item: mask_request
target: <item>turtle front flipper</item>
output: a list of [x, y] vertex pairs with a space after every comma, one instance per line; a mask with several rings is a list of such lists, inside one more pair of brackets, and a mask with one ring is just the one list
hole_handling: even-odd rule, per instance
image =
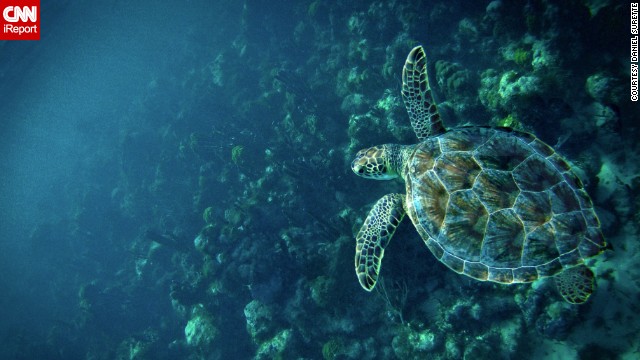
[[407, 58], [403, 69], [402, 78], [403, 82], [402, 89], [402, 96], [408, 113], [410, 118], [412, 127], [417, 137], [422, 140], [430, 136], [444, 133], [445, 129], [432, 96], [427, 74], [426, 57], [422, 46], [417, 46], [411, 50]]
[[589, 268], [584, 265], [580, 265], [566, 270], [555, 276], [556, 287], [566, 301], [572, 304], [580, 304], [585, 303], [595, 289], [594, 274]]
[[385, 247], [387, 246], [397, 227], [406, 213], [404, 206], [404, 196], [401, 194], [388, 194], [378, 200], [369, 213], [356, 237], [355, 270], [361, 285], [365, 290], [370, 291], [375, 287], [378, 277]]

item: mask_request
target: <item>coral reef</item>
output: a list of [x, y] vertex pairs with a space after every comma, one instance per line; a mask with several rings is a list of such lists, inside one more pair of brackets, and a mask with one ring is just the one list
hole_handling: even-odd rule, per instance
[[255, 359], [282, 359], [286, 358], [286, 354], [289, 346], [291, 345], [292, 339], [292, 334], [291, 330], [283, 330], [277, 334], [272, 338], [266, 341], [261, 343], [256, 353]]
[[407, 359], [418, 359], [426, 357], [431, 353], [436, 352], [441, 344], [438, 342], [442, 339], [438, 339], [435, 334], [428, 330], [420, 331], [413, 331], [409, 328], [405, 327], [400, 330], [398, 335], [395, 336], [392, 341], [392, 346], [395, 354], [398, 358]]
[[200, 352], [204, 353], [212, 351], [214, 342], [218, 333], [218, 329], [214, 325], [212, 316], [206, 312], [202, 304], [198, 304], [192, 308], [192, 315], [190, 319], [187, 323], [184, 330], [187, 345], [194, 347]]
[[274, 332], [273, 325], [273, 318], [272, 311], [264, 304], [256, 300], [253, 300], [247, 304], [244, 309], [244, 313], [246, 320], [247, 331], [252, 339], [258, 344], [259, 344]]
[[[145, 78], [140, 96], [109, 114], [119, 125], [88, 136], [100, 151], [81, 149], [87, 157], [77, 168], [83, 169], [74, 182], [46, 189], [74, 200], [66, 220], [62, 210], [31, 230], [25, 248], [39, 260], [28, 269], [47, 272], [46, 279], [26, 281], [32, 290], [58, 304], [74, 304], [54, 315], [70, 322], [58, 325], [37, 346], [23, 346], [29, 336], [16, 334], [8, 358], [114, 358], [401, 359], [528, 358], [538, 354], [633, 357], [637, 348], [639, 281], [640, 181], [637, 108], [628, 102], [628, 69], [619, 65], [629, 49], [618, 46], [623, 8], [611, 1], [592, 2], [537, 0], [522, 3], [499, 0], [472, 3], [391, 1], [333, 2], [311, 0], [293, 3], [260, 1], [225, 2], [213, 11], [210, 5], [194, 4], [204, 22], [187, 25], [180, 50], [167, 55], [165, 68]], [[490, 124], [534, 133], [571, 161], [591, 196], [606, 236], [615, 248], [594, 263], [599, 285], [589, 305], [568, 307], [553, 289], [553, 280], [543, 279], [530, 286], [502, 286], [474, 281], [452, 272], [432, 256], [409, 223], [400, 226], [387, 254], [378, 291], [362, 292], [353, 273], [354, 232], [360, 227], [372, 200], [385, 193], [406, 191], [402, 183], [363, 183], [348, 168], [357, 150], [375, 143], [415, 143], [400, 93], [402, 65], [409, 49], [423, 43], [428, 55], [432, 90], [447, 127]], [[53, 276], [50, 269], [65, 269], [65, 276]]]

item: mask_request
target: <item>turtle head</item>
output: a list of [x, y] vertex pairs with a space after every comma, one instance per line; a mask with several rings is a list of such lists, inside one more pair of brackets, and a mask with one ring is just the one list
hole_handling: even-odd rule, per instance
[[398, 147], [400, 145], [386, 144], [385, 145], [375, 146], [358, 151], [351, 165], [353, 172], [358, 175], [366, 178], [378, 180], [387, 180], [397, 178], [399, 175], [397, 169], [399, 168], [393, 160], [397, 157]]

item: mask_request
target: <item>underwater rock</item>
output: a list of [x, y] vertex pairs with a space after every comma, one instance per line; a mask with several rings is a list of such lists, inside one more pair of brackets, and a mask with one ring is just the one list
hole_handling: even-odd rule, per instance
[[500, 81], [500, 76], [497, 70], [493, 69], [488, 69], [483, 71], [481, 75], [480, 87], [478, 91], [478, 97], [483, 106], [485, 106], [488, 110], [493, 111], [497, 111], [501, 105], [500, 101], [500, 97], [498, 93], [498, 88]]
[[447, 100], [455, 102], [459, 102], [459, 98], [464, 94], [471, 95], [473, 87], [471, 83], [472, 79], [472, 75], [470, 71], [463, 68], [459, 63], [453, 63], [442, 60], [438, 60], [435, 64], [436, 76], [436, 80], [441, 89], [444, 91], [444, 95]]
[[529, 96], [540, 93], [540, 82], [538, 78], [534, 76], [519, 76], [515, 71], [510, 71], [503, 74], [500, 80], [498, 92], [503, 100], [503, 104], [506, 105], [512, 98], [519, 97]]
[[380, 110], [384, 112], [391, 112], [394, 108], [402, 106], [399, 97], [394, 95], [391, 89], [386, 89], [383, 94], [381, 98], [377, 101], [375, 107]]
[[442, 309], [442, 319], [445, 321], [439, 321], [438, 326], [441, 331], [448, 331], [451, 329], [458, 331], [464, 330], [471, 332], [479, 331], [485, 328], [486, 323], [482, 322], [482, 319], [487, 318], [492, 318], [491, 314], [484, 314], [485, 310], [481, 303], [468, 298], [463, 298], [456, 301], [449, 307]]
[[370, 360], [383, 358], [384, 359], [393, 357], [392, 350], [387, 347], [382, 348], [380, 343], [373, 338], [372, 337], [361, 340], [350, 336], [351, 341], [343, 338], [335, 339], [330, 340], [323, 345], [322, 352], [324, 360], [339, 359], [366, 360]]
[[617, 79], [605, 73], [599, 72], [588, 77], [585, 84], [586, 91], [593, 99], [601, 103], [608, 104], [619, 104], [622, 99], [624, 91], [623, 88]]
[[[586, 115], [591, 119], [595, 119], [595, 126], [601, 129], [605, 129], [613, 134], [619, 131], [620, 127], [620, 119], [617, 112], [610, 107], [598, 102], [594, 102], [584, 108]], [[589, 124], [583, 124], [589, 131], [588, 126]], [[608, 135], [610, 134], [603, 133], [602, 136]]]
[[208, 207], [204, 210], [203, 215], [203, 219], [207, 225], [212, 225], [214, 222], [215, 216], [213, 207]]
[[621, 186], [625, 186], [630, 189], [635, 181], [640, 178], [640, 174], [637, 163], [627, 160], [620, 164], [608, 157], [605, 157], [597, 175], [598, 180], [598, 185], [596, 195], [598, 202], [602, 203], [607, 201], [615, 194], [617, 197]]
[[224, 55], [221, 53], [216, 56], [216, 58], [206, 65], [205, 71], [210, 77], [212, 84], [219, 87], [223, 86], [224, 75], [222, 69], [224, 62]]
[[459, 359], [461, 356], [461, 351], [460, 347], [457, 343], [455, 338], [453, 335], [449, 335], [446, 339], [445, 344], [445, 352], [446, 358], [451, 359]]
[[519, 68], [519, 72], [512, 70], [501, 72], [495, 69], [485, 69], [480, 76], [480, 87], [478, 91], [478, 97], [483, 106], [490, 111], [499, 114], [498, 118], [502, 117], [508, 113], [516, 113], [522, 116], [524, 109], [532, 109], [539, 105], [535, 102], [545, 94], [555, 85], [554, 81], [561, 77], [556, 71], [558, 58], [548, 50], [545, 42], [528, 39], [522, 42], [510, 43], [502, 48], [502, 55], [505, 60], [514, 62]]
[[560, 340], [566, 339], [572, 326], [577, 322], [578, 307], [572, 305], [562, 301], [559, 301], [550, 303], [539, 316], [535, 323], [537, 332], [551, 339]]
[[347, 22], [347, 27], [350, 32], [355, 35], [363, 35], [366, 25], [367, 21], [367, 17], [366, 13], [362, 12], [358, 12], [351, 15]]
[[224, 218], [227, 223], [232, 227], [238, 227], [245, 217], [243, 211], [237, 206], [231, 206], [231, 207], [225, 210], [224, 213]]
[[557, 53], [551, 50], [551, 46], [547, 41], [537, 40], [532, 43], [531, 48], [531, 56], [532, 58], [530, 63], [534, 70], [538, 74], [543, 75], [542, 71], [552, 72], [544, 75], [548, 76], [552, 76], [554, 71], [557, 71], [558, 67], [559, 59]]
[[116, 350], [116, 358], [119, 359], [139, 360], [150, 359], [150, 349], [154, 344], [144, 339], [137, 339], [132, 337], [126, 339], [119, 344]]
[[289, 256], [295, 260], [301, 261], [304, 256], [304, 252], [302, 247], [299, 243], [300, 238], [304, 233], [304, 229], [297, 227], [290, 227], [280, 231], [279, 236], [288, 252]]
[[611, 90], [611, 84], [612, 78], [607, 76], [602, 73], [597, 73], [588, 77], [586, 81], [585, 87], [588, 94], [595, 100], [601, 102], [605, 99]]
[[520, 122], [518, 119], [515, 115], [510, 113], [505, 117], [501, 119], [498, 119], [496, 125], [500, 127], [508, 127], [514, 129], [519, 129], [521, 125], [520, 126]]
[[565, 339], [568, 335], [570, 330], [578, 321], [578, 307], [565, 302], [558, 297], [549, 297], [547, 294], [552, 291], [549, 287], [556, 287], [548, 280], [534, 282], [528, 290], [526, 295], [521, 294], [517, 294], [514, 299], [522, 312], [525, 324], [529, 327], [535, 327], [538, 333], [550, 339], [559, 340]]
[[461, 64], [449, 62], [442, 60], [438, 60], [435, 64], [435, 77], [438, 85], [443, 94], [444, 101], [440, 103], [441, 107], [446, 105], [452, 108], [457, 118], [465, 119], [478, 118], [479, 102], [476, 92], [478, 79], [471, 71], [463, 68]]
[[198, 281], [197, 283], [193, 284], [189, 282], [183, 281], [181, 282], [173, 282], [170, 287], [170, 296], [172, 303], [175, 302], [174, 306], [181, 310], [186, 309], [183, 307], [197, 304], [203, 300], [202, 295], [202, 290], [204, 289], [202, 281]]
[[415, 331], [409, 327], [405, 327], [392, 339], [392, 347], [395, 354], [399, 359], [423, 359], [429, 356], [430, 353], [438, 349], [442, 344], [441, 339], [437, 338], [435, 334], [427, 329], [420, 331]]
[[469, 18], [463, 18], [458, 24], [458, 33], [457, 35], [459, 38], [472, 43], [477, 41], [479, 38], [479, 31], [477, 26], [473, 20]]
[[283, 355], [289, 346], [292, 340], [292, 330], [286, 329], [281, 331], [272, 338], [260, 344], [254, 359], [278, 359], [285, 358]]
[[271, 309], [266, 305], [257, 300], [253, 300], [247, 304], [244, 309], [244, 313], [246, 320], [246, 324], [247, 330], [252, 340], [257, 344], [259, 344], [274, 333], [272, 318], [273, 317]]
[[598, 188], [596, 193], [596, 197], [599, 202], [604, 202], [608, 200], [614, 193], [617, 189], [619, 179], [617, 166], [610, 161], [603, 161], [600, 170], [597, 175], [598, 180]]
[[362, 94], [357, 93], [353, 93], [348, 95], [344, 97], [341, 105], [341, 109], [343, 113], [348, 114], [357, 114], [362, 113], [366, 111], [370, 108], [370, 103], [368, 99]]
[[634, 192], [636, 192], [640, 183], [640, 174], [637, 163], [633, 159], [637, 158], [632, 156], [617, 160], [607, 157], [603, 157], [601, 166], [597, 175], [598, 181], [595, 197], [598, 203], [610, 210], [614, 212], [613, 217], [603, 217], [601, 220], [608, 229], [614, 233], [620, 231], [620, 223], [634, 216], [637, 211], [637, 205], [632, 202], [635, 197]]
[[335, 94], [342, 98], [354, 93], [364, 93], [367, 89], [366, 83], [370, 76], [370, 71], [367, 67], [361, 70], [357, 66], [347, 69], [341, 69], [337, 75], [336, 87]]
[[498, 20], [499, 17], [502, 16], [501, 11], [502, 13], [503, 4], [501, 0], [494, 0], [489, 3], [486, 8], [485, 12], [487, 17], [492, 20], [494, 21]]
[[320, 307], [324, 307], [332, 302], [333, 295], [332, 293], [335, 289], [336, 283], [335, 279], [327, 276], [321, 275], [313, 280], [310, 285], [311, 297], [314, 302]]
[[323, 344], [322, 349], [322, 356], [324, 360], [331, 360], [338, 359], [342, 355], [349, 355], [345, 351], [345, 347], [344, 343], [342, 339], [336, 338], [332, 338]]
[[524, 321], [530, 326], [534, 324], [536, 319], [538, 315], [541, 311], [542, 303], [542, 293], [534, 290], [532, 285], [532, 289], [529, 290], [527, 295], [518, 293], [514, 297], [515, 302], [522, 312]]
[[187, 344], [201, 351], [207, 351], [211, 349], [218, 333], [218, 329], [214, 325], [213, 318], [206, 310], [202, 304], [197, 304], [192, 310], [192, 315], [184, 330]]
[[195, 249], [204, 254], [210, 255], [214, 254], [215, 250], [215, 239], [217, 238], [218, 234], [213, 225], [206, 225], [194, 240]]
[[365, 62], [369, 55], [370, 50], [368, 46], [368, 42], [367, 39], [360, 39], [358, 40], [351, 40], [349, 44], [349, 48], [348, 55], [350, 61], [358, 61]]
[[509, 43], [505, 46], [501, 48], [501, 54], [504, 60], [515, 63], [520, 70], [531, 70], [532, 53], [530, 49], [531, 46], [528, 41], [522, 41], [516, 42]]
[[488, 344], [484, 342], [479, 341], [477, 342], [473, 342], [465, 348], [463, 358], [466, 359], [500, 359], [499, 353]]
[[374, 111], [380, 111], [384, 114], [380, 117], [387, 120], [387, 132], [391, 134], [399, 141], [403, 141], [403, 139], [409, 139], [413, 137], [413, 131], [406, 121], [406, 111], [401, 101], [400, 97], [393, 95], [391, 89], [386, 89], [380, 99], [379, 98], [374, 107]]
[[496, 327], [499, 331], [502, 343], [501, 348], [505, 350], [503, 351], [508, 354], [515, 354], [518, 349], [520, 339], [521, 339], [526, 332], [523, 325], [523, 321], [518, 317], [501, 323]]
[[520, 130], [531, 131], [526, 129], [533, 124], [545, 121], [550, 118], [570, 117], [570, 114], [565, 114], [563, 101], [544, 100], [544, 94], [550, 84], [542, 79], [535, 75], [521, 75], [513, 70], [501, 73], [494, 69], [487, 69], [481, 73], [480, 87], [478, 91], [478, 97], [481, 103], [493, 116], [492, 123], [501, 126], [505, 125], [514, 126]]

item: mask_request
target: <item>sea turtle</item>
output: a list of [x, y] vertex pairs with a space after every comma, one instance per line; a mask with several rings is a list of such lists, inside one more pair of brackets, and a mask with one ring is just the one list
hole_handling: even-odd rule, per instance
[[378, 200], [366, 218], [356, 238], [355, 270], [361, 286], [370, 292], [377, 283], [384, 251], [400, 222], [407, 213], [428, 248], [436, 258], [454, 271], [478, 280], [507, 284], [531, 282], [540, 278], [553, 276], [559, 291], [567, 302], [576, 304], [585, 302], [595, 288], [593, 272], [584, 264], [585, 260], [602, 252], [607, 246], [590, 198], [568, 163], [548, 145], [531, 134], [501, 127], [468, 126], [445, 130], [431, 94], [426, 67], [426, 57], [422, 46], [411, 49], [404, 66], [402, 76], [402, 96], [414, 131], [420, 142], [412, 145], [387, 144], [360, 150], [351, 164], [352, 170], [358, 175], [366, 178], [383, 180], [401, 177], [406, 183], [406, 194], [388, 194]]

